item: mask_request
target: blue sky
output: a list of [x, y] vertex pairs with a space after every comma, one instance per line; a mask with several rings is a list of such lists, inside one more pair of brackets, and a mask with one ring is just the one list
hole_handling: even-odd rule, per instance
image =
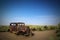
[[2, 1], [1, 4], [2, 2], [2, 7], [1, 20], [1, 25], [9, 25], [10, 22], [24, 22], [29, 25], [29, 24], [32, 25], [55, 25], [59, 23], [60, 21], [59, 22], [60, 18], [59, 20], [60, 16], [58, 15], [60, 15], [58, 10], [59, 8], [58, 1], [46, 1], [42, 0], [44, 1], [38, 0], [34, 0], [36, 1], [32, 0], [28, 1], [29, 0], [22, 0], [18, 1]]

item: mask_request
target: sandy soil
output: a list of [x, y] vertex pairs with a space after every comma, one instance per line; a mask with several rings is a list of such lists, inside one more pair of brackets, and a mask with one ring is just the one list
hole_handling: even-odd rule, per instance
[[48, 31], [36, 31], [32, 33], [36, 34], [34, 36], [30, 36], [28, 37], [20, 35], [16, 35], [12, 33], [8, 32], [0, 32], [0, 40], [53, 40], [51, 39], [56, 40], [55, 37], [56, 37], [55, 30], [50, 30]]

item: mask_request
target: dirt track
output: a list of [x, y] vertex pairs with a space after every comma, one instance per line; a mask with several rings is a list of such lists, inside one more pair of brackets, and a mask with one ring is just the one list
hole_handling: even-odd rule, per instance
[[12, 33], [6, 32], [0, 32], [0, 40], [50, 40], [51, 39], [56, 40], [55, 37], [55, 31], [54, 30], [51, 30], [47, 31], [37, 31], [33, 32], [35, 33], [35, 35], [31, 37], [32, 36], [27, 37], [19, 35], [18, 36]]

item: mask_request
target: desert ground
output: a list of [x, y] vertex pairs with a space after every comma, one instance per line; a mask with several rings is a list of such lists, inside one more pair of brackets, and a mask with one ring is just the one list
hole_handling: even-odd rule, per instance
[[5, 32], [0, 32], [0, 40], [56, 40], [56, 37], [55, 30], [50, 30], [46, 31], [36, 31], [32, 32], [36, 35], [27, 37], [26, 36], [18, 35], [13, 34], [15, 33]]

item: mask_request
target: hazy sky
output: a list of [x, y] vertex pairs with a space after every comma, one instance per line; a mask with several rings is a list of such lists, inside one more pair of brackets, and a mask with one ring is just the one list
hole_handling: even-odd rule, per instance
[[59, 19], [60, 21], [59, 17], [60, 18], [59, 14], [60, 16], [59, 11], [59, 7], [60, 9], [58, 1], [46, 1], [42, 0], [44, 1], [38, 0], [34, 0], [36, 1], [32, 0], [28, 1], [29, 0], [21, 0], [19, 1], [1, 1], [1, 9], [2, 13], [0, 14], [1, 18], [0, 19], [1, 19], [1, 23], [0, 24], [3, 25], [7, 25], [11, 22], [26, 22], [24, 23], [29, 24], [36, 25], [34, 24], [41, 25], [55, 25], [59, 23], [60, 22]]

